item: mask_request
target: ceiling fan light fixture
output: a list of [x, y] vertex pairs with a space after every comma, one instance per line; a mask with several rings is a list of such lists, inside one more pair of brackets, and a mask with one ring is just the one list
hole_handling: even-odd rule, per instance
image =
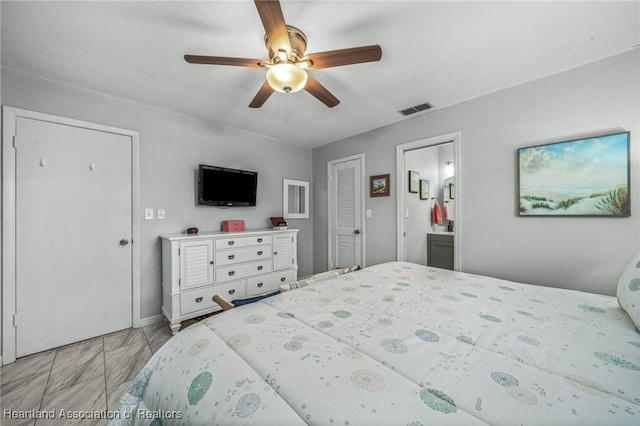
[[303, 69], [305, 69], [310, 67], [313, 65], [313, 61], [309, 59], [305, 59], [298, 62], [297, 65], [298, 66]]
[[288, 56], [286, 50], [282, 49], [278, 50], [277, 54], [280, 60], [283, 61], [283, 62], [288, 60]]
[[276, 91], [284, 93], [294, 93], [303, 89], [307, 82], [308, 75], [303, 69], [292, 63], [280, 63], [274, 65], [267, 70], [266, 77], [269, 84]]

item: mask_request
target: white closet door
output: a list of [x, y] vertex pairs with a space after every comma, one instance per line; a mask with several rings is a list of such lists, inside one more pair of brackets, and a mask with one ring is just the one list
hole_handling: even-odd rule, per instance
[[331, 239], [331, 249], [330, 268], [340, 268], [363, 264], [362, 257], [362, 235], [361, 231], [362, 193], [361, 163], [359, 159], [332, 164], [330, 181], [331, 187]]
[[130, 327], [132, 323], [132, 236], [131, 137], [33, 119], [17, 118], [16, 142], [16, 350], [18, 357]]

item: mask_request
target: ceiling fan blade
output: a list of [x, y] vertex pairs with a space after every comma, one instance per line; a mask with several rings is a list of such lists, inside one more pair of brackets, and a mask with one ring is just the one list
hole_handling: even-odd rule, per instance
[[253, 68], [264, 68], [260, 65], [264, 62], [258, 59], [238, 58], [226, 57], [191, 55], [184, 55], [185, 61], [189, 63], [215, 65], [222, 65], [237, 66]]
[[278, 0], [254, 0], [258, 13], [263, 24], [270, 48], [275, 52], [283, 50], [287, 53], [287, 57], [291, 52], [291, 45], [282, 10]]
[[249, 105], [250, 108], [260, 108], [266, 101], [271, 95], [275, 90], [269, 85], [267, 81], [265, 82]]
[[359, 47], [334, 50], [314, 53], [305, 56], [302, 60], [311, 60], [312, 62], [308, 69], [320, 69], [353, 64], [377, 61], [381, 60], [382, 51], [380, 45], [372, 45]]
[[323, 103], [330, 108], [337, 105], [341, 102], [323, 86], [313, 77], [310, 75], [308, 75], [307, 83], [304, 89]]

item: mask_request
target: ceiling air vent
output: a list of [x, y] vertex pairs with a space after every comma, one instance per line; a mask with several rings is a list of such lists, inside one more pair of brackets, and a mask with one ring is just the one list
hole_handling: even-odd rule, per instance
[[399, 111], [402, 114], [406, 116], [409, 115], [422, 111], [424, 111], [432, 108], [433, 107], [430, 103], [426, 102], [425, 103], [418, 105]]

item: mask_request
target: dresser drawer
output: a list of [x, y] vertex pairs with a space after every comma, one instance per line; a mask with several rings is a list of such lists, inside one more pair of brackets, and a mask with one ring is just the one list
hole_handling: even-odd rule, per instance
[[272, 241], [272, 236], [268, 235], [259, 235], [257, 236], [251, 236], [231, 238], [222, 238], [216, 239], [215, 244], [215, 250], [221, 250], [231, 248], [250, 246], [257, 245], [271, 245]]
[[262, 261], [228, 266], [221, 267], [216, 269], [216, 282], [221, 283], [244, 278], [260, 274], [268, 273], [272, 271], [272, 259]]
[[253, 246], [255, 247], [246, 247], [221, 251], [217, 251], [215, 254], [216, 261], [215, 265], [219, 267], [234, 264], [271, 258], [272, 254], [271, 251], [271, 247]]
[[296, 270], [286, 270], [262, 276], [252, 277], [247, 280], [247, 294], [251, 295], [272, 292], [279, 289], [280, 285], [295, 281], [296, 279]]
[[246, 246], [248, 241], [245, 237], [239, 237], [237, 238], [224, 238], [215, 240], [215, 250], [220, 250], [233, 248]]
[[212, 286], [197, 290], [183, 292], [180, 296], [181, 315], [183, 315], [202, 310], [219, 306], [211, 300], [214, 295], [218, 295], [224, 299], [229, 301], [245, 297], [246, 293], [245, 284], [245, 280], [235, 282], [222, 285]]
[[253, 236], [245, 237], [247, 240], [246, 244], [247, 246], [258, 245], [271, 245], [272, 241], [272, 236], [270, 235], [260, 235], [258, 236]]

